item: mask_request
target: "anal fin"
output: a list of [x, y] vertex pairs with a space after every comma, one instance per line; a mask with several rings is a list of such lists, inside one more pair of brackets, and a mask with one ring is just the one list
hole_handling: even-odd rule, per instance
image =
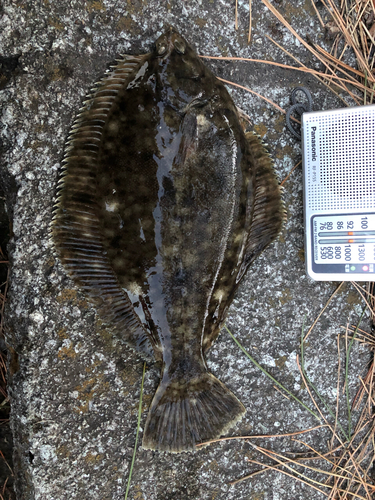
[[285, 220], [285, 212], [284, 205], [282, 201], [282, 193], [274, 169], [272, 161], [265, 149], [259, 137], [251, 132], [247, 132], [245, 136], [249, 146], [250, 153], [253, 157], [248, 160], [255, 167], [254, 184], [254, 197], [251, 205], [248, 206], [247, 211], [251, 219], [250, 229], [248, 235], [245, 247], [243, 260], [237, 278], [238, 283], [248, 268], [248, 267], [261, 252], [276, 238], [280, 231]]
[[[233, 299], [234, 294], [250, 265], [255, 259], [278, 235], [285, 219], [285, 214], [280, 187], [274, 170], [272, 161], [265, 149], [259, 137], [250, 131], [244, 135], [248, 144], [247, 152], [244, 158], [244, 171], [249, 173], [249, 189], [250, 193], [246, 203], [246, 220], [242, 226], [244, 235], [244, 240], [241, 247], [238, 251], [238, 260], [235, 272], [233, 272], [233, 266], [224, 266], [219, 277], [213, 292], [208, 309], [208, 314], [202, 344], [205, 353], [216, 339], [224, 323], [229, 306]], [[229, 252], [228, 259], [234, 261]]]

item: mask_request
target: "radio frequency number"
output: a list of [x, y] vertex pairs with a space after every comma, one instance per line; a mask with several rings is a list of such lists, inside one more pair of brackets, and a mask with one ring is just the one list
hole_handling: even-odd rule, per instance
[[[348, 245], [342, 246], [320, 246], [320, 258], [323, 260], [341, 260], [342, 256], [342, 250], [344, 250], [343, 256], [345, 261], [348, 262], [352, 261], [352, 245]], [[358, 260], [363, 263], [366, 259], [365, 253], [366, 253], [364, 244], [358, 245]], [[373, 248], [374, 254], [374, 260], [375, 258], [375, 244]]]
[[[326, 230], [327, 231], [331, 231], [334, 229], [333, 222], [329, 221], [323, 221], [325, 222], [320, 222], [320, 226], [319, 230], [322, 231]], [[361, 217], [361, 229], [364, 230], [368, 229], [368, 218], [366, 217]], [[354, 228], [354, 221], [350, 220], [346, 222], [346, 229], [349, 230], [353, 230]], [[341, 221], [337, 221], [336, 226], [336, 230], [340, 230], [344, 229], [344, 221], [339, 220]]]
[[345, 245], [345, 251], [344, 249], [345, 255], [345, 261], [350, 261], [351, 259], [351, 245]]
[[312, 218], [314, 262], [318, 264], [325, 264], [330, 266], [338, 264], [343, 264], [352, 266], [358, 264], [362, 266], [371, 265], [375, 265], [375, 213], [350, 214], [324, 215], [317, 215]]

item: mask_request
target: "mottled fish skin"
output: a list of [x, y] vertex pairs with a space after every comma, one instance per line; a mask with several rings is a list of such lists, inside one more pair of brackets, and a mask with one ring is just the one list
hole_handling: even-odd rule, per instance
[[173, 28], [169, 28], [156, 42], [152, 53], [140, 56], [126, 56], [93, 91], [72, 128], [52, 229], [55, 244], [62, 262], [76, 281], [97, 304], [100, 315], [113, 331], [142, 354], [162, 361], [161, 380], [149, 410], [143, 440], [144, 448], [175, 452], [192, 450], [197, 443], [220, 436], [242, 416], [245, 409], [235, 396], [207, 370], [204, 354], [217, 337], [236, 289], [250, 264], [278, 234], [284, 217], [280, 193], [270, 160], [257, 137], [243, 132], [236, 108], [225, 87], [203, 63], [183, 37]]

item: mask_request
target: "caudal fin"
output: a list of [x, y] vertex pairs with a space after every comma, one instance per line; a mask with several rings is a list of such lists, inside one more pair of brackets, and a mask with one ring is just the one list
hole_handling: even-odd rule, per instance
[[179, 382], [160, 383], [150, 407], [145, 427], [143, 442], [143, 448], [176, 453], [193, 450], [196, 444], [207, 440], [214, 439], [222, 435], [240, 419], [246, 411], [242, 404], [226, 386], [210, 373], [206, 372], [183, 385]]

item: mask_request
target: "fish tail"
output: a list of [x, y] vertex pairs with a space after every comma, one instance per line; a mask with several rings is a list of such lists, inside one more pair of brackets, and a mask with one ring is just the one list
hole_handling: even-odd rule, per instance
[[220, 437], [242, 417], [245, 412], [245, 408], [229, 389], [213, 375], [204, 371], [202, 374], [183, 383], [179, 381], [170, 380], [167, 382], [162, 380], [156, 392], [149, 411], [145, 427], [144, 435], [142, 444], [144, 448], [175, 453], [194, 450], [196, 444]]

